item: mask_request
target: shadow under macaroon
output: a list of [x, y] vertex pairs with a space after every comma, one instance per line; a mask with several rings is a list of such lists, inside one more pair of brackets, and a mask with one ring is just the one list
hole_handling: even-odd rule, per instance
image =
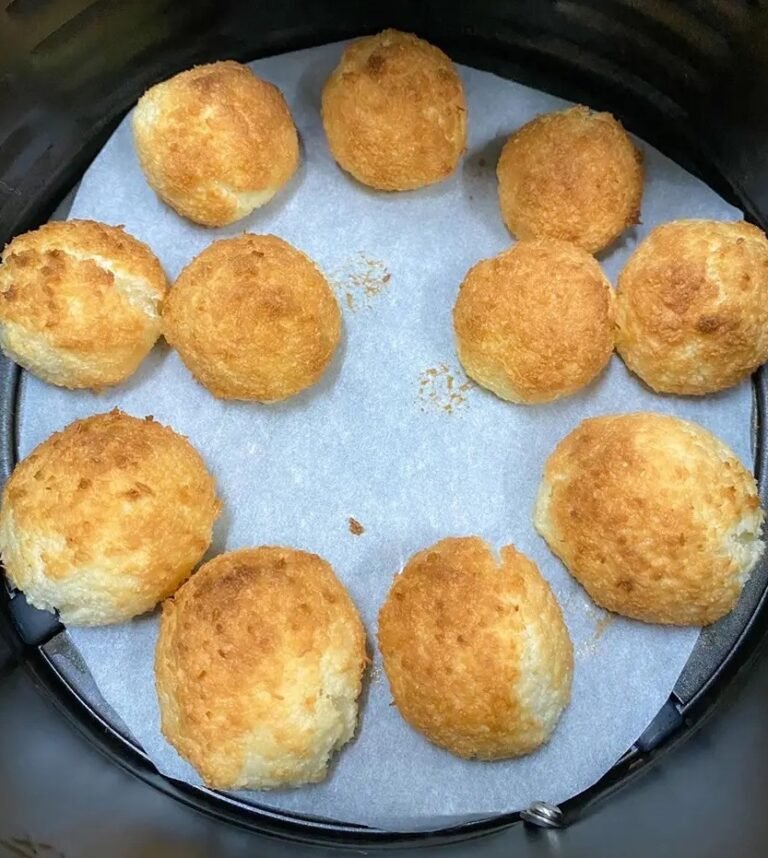
[[511, 244], [515, 239], [508, 232], [502, 218], [498, 198], [498, 185], [496, 171], [500, 154], [509, 134], [500, 134], [474, 150], [466, 152], [460, 167], [463, 194], [471, 202], [476, 215], [494, 231], [501, 228], [509, 238]]

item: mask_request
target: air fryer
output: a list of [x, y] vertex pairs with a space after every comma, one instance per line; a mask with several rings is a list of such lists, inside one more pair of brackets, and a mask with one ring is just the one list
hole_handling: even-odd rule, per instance
[[[455, 60], [615, 114], [629, 129], [700, 178], [762, 228], [768, 227], [768, 122], [764, 94], [768, 81], [768, 13], [760, 0], [526, 0], [455, 2], [276, 2], [107, 0], [48, 3], [37, 0], [11, 0], [0, 13], [0, 238], [2, 242], [45, 221], [75, 184], [120, 120], [148, 86], [194, 64], [227, 57], [244, 61], [375, 32], [388, 26], [417, 33], [443, 48]], [[737, 670], [747, 663], [765, 634], [767, 562], [763, 562], [749, 583], [736, 611], [704, 632], [673, 693], [644, 734], [595, 786], [558, 807], [536, 804], [523, 811], [444, 830], [399, 834], [261, 810], [208, 790], [167, 780], [156, 772], [140, 748], [94, 701], [99, 692], [75, 688], [54, 664], [52, 655], [62, 644], [61, 627], [52, 617], [29, 608], [22, 596], [3, 587], [0, 593], [0, 629], [19, 663], [87, 739], [147, 783], [221, 821], [287, 839], [354, 847], [457, 841], [512, 826], [567, 827], [584, 814], [600, 814], [600, 804], [691, 734], [710, 711]], [[5, 481], [17, 459], [15, 422], [20, 369], [4, 358], [0, 362], [0, 473]], [[767, 378], [762, 370], [754, 376], [753, 443], [761, 497], [765, 500]]]

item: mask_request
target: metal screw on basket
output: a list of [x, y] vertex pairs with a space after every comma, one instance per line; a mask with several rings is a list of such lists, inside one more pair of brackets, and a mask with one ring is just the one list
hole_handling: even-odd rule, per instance
[[563, 826], [564, 818], [563, 813], [559, 807], [551, 803], [543, 801], [535, 801], [530, 804], [529, 807], [521, 812], [522, 819], [527, 823], [543, 828], [558, 828]]

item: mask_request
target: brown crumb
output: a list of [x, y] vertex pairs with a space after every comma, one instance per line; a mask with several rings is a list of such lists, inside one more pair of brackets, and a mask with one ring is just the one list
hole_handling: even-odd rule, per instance
[[349, 310], [355, 312], [359, 309], [371, 307], [371, 299], [376, 297], [390, 282], [392, 275], [382, 261], [369, 257], [364, 251], [358, 251], [338, 270], [331, 275], [331, 280], [338, 293], [343, 297]]
[[422, 371], [419, 381], [419, 397], [422, 411], [437, 410], [450, 414], [457, 410], [466, 406], [468, 393], [474, 387], [474, 383], [460, 372], [451, 370], [446, 364], [442, 363], [435, 367], [431, 367]]
[[478, 159], [478, 163], [479, 167], [483, 168], [487, 166], [487, 162], [485, 158], [482, 157]]
[[[591, 657], [597, 650], [597, 646], [604, 633], [616, 620], [616, 615], [600, 611], [600, 615], [596, 619], [592, 635], [577, 647], [577, 656], [582, 657]], [[598, 615], [596, 611], [589, 612], [594, 616]]]
[[353, 517], [349, 517], [348, 522], [349, 529], [350, 533], [356, 536], [362, 535], [366, 531], [363, 525]]

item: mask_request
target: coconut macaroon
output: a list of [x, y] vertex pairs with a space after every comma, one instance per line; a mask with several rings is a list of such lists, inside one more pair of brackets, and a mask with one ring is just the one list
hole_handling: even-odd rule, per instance
[[576, 245], [553, 239], [519, 241], [509, 250], [472, 266], [461, 285], [453, 314], [458, 355], [468, 375], [503, 399], [524, 404], [547, 402], [574, 393], [595, 379], [609, 362], [614, 346], [614, 317], [612, 289], [596, 260]]
[[356, 725], [357, 705], [366, 659], [364, 629], [353, 602], [328, 563], [316, 555], [278, 546], [228, 552], [205, 564], [164, 606], [154, 664], [163, 735], [197, 770], [209, 786], [221, 789], [269, 789], [317, 782], [325, 778], [332, 755], [353, 737]]
[[181, 273], [164, 304], [162, 320], [164, 337], [177, 351], [196, 379], [218, 398], [273, 402], [287, 398], [314, 384], [327, 367], [340, 341], [341, 313], [330, 285], [312, 261], [303, 253], [275, 235], [246, 235], [216, 241], [199, 254]]
[[75, 422], [46, 440], [17, 465], [5, 486], [0, 513], [0, 552], [9, 582], [23, 591], [28, 601], [37, 608], [58, 612], [66, 625], [99, 625], [121, 622], [147, 611], [176, 590], [206, 552], [220, 508], [213, 480], [198, 453], [186, 439], [148, 417], [139, 419], [116, 410]]
[[160, 334], [160, 305], [168, 286], [166, 275], [152, 250], [120, 228], [88, 220], [55, 221], [17, 237], [6, 246], [0, 264], [0, 346], [7, 356], [46, 382], [63, 387], [100, 389], [120, 383], [133, 373], [152, 348]]
[[528, 754], [548, 740], [570, 698], [573, 658], [571, 642], [559, 606], [535, 564], [510, 545], [502, 548], [498, 557], [480, 537], [447, 538], [413, 556], [396, 578], [379, 615], [378, 640], [395, 703], [405, 720], [432, 742], [462, 757], [494, 760]]
[[466, 146], [467, 111], [462, 83], [452, 62], [441, 50], [412, 34], [388, 29], [378, 34], [358, 40], [347, 46], [339, 64], [326, 83], [322, 95], [322, 118], [331, 153], [340, 166], [360, 182], [376, 189], [392, 191], [411, 190], [443, 180], [454, 171]]
[[535, 509], [535, 525], [549, 545], [597, 604], [607, 609], [645, 622], [684, 625], [706, 625], [731, 612], [764, 547], [761, 537], [763, 518], [755, 480], [726, 445], [696, 423], [649, 412], [586, 419], [559, 444], [547, 462]]
[[523, 126], [508, 139], [502, 151], [497, 168], [500, 207], [503, 219], [511, 233], [519, 239], [549, 237], [570, 241], [593, 253], [605, 248], [629, 227], [639, 222], [644, 175], [642, 157], [619, 122], [611, 114], [593, 112], [582, 105], [570, 109], [540, 116]]
[[768, 240], [760, 229], [744, 222], [732, 223], [704, 220], [683, 220], [664, 224], [654, 229], [633, 253], [619, 277], [617, 293], [617, 349], [628, 367], [657, 392], [703, 395], [735, 385], [768, 360]]
[[254, 75], [247, 67], [232, 60], [194, 67], [152, 87], [139, 100], [132, 119], [135, 147], [146, 178], [159, 197], [181, 215], [197, 223], [211, 227], [222, 226], [241, 219], [270, 200], [291, 178], [299, 163], [298, 135], [288, 107], [278, 88]]

